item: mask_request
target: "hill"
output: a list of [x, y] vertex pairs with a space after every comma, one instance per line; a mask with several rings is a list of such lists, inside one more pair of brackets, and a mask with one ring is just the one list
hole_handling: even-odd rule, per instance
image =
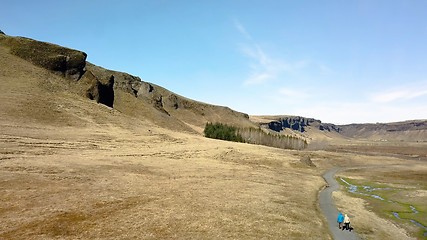
[[[10, 69], [5, 74], [3, 84], [9, 86], [8, 80], [13, 81], [16, 86], [22, 89], [32, 88], [36, 85], [42, 86], [41, 98], [48, 100], [50, 90], [64, 94], [75, 94], [81, 97], [90, 99], [105, 105], [131, 117], [145, 119], [165, 128], [182, 131], [201, 133], [206, 122], [225, 122], [229, 124], [247, 127], [256, 125], [249, 121], [249, 115], [232, 110], [228, 107], [216, 106], [192, 100], [178, 95], [152, 83], [143, 81], [138, 77], [126, 73], [108, 70], [90, 63], [86, 61], [86, 53], [52, 44], [21, 37], [13, 37], [5, 35], [0, 35], [1, 52], [3, 60], [2, 65], [5, 69]], [[40, 106], [33, 104], [31, 109], [21, 109], [22, 114], [26, 111], [32, 112], [27, 116], [46, 118], [56, 121], [56, 116], [37, 116], [41, 112], [47, 112], [37, 108], [57, 108], [57, 106], [40, 104]], [[49, 75], [40, 69], [35, 68], [33, 64], [53, 73], [57, 76]], [[49, 78], [39, 78], [44, 74]], [[49, 101], [53, 104], [57, 101]]]
[[417, 142], [423, 142], [427, 141], [427, 120], [413, 120], [401, 122], [389, 123], [377, 123], [338, 125], [330, 123], [324, 123], [317, 119], [298, 116], [293, 116], [283, 115], [281, 116], [251, 116], [251, 120], [258, 123], [261, 126], [276, 132], [283, 132], [287, 134], [292, 133], [301, 137], [305, 138], [310, 141], [327, 140], [336, 140], [351, 139], [381, 141], [394, 141]]
[[[316, 207], [317, 190], [324, 184], [317, 171], [298, 162], [302, 153], [254, 145], [213, 140], [203, 137], [199, 132], [207, 121], [218, 121], [256, 127], [246, 115], [221, 106], [215, 106], [190, 100], [128, 74], [107, 70], [86, 62], [84, 53], [43, 42], [0, 35], [0, 175], [0, 239], [9, 239], [238, 239], [280, 238], [284, 236], [328, 239], [328, 234]], [[307, 232], [304, 225], [294, 223], [303, 222], [313, 225], [313, 232]], [[298, 179], [298, 184], [293, 184], [293, 179]], [[295, 211], [296, 206], [305, 210]], [[291, 196], [286, 192], [296, 192]]]
[[[402, 178], [410, 186], [404, 196], [415, 196], [413, 206], [425, 202], [425, 163], [425, 143], [404, 147], [405, 155], [401, 154], [402, 146], [378, 145], [375, 151], [366, 153], [366, 148], [373, 148], [370, 141], [356, 141], [334, 129], [334, 125], [324, 124], [317, 120], [298, 117], [292, 120], [266, 116], [256, 117], [225, 108], [191, 100], [129, 74], [108, 70], [87, 62], [84, 52], [26, 38], [0, 35], [0, 219], [0, 239], [277, 239], [331, 239], [323, 215], [319, 212], [318, 193], [325, 185], [322, 175], [326, 170], [337, 167], [362, 167], [367, 182], [379, 181], [369, 177], [378, 176], [383, 181], [396, 180], [395, 185], [402, 189]], [[328, 151], [306, 151], [287, 150], [249, 144], [213, 140], [203, 137], [201, 133], [206, 122], [221, 122], [242, 127], [262, 127], [251, 134], [261, 133], [288, 134], [309, 139], [311, 143], [331, 141], [345, 144]], [[389, 238], [408, 239], [406, 229], [414, 235], [417, 230], [410, 226], [393, 224], [373, 213], [365, 201], [343, 194], [334, 196], [339, 208], [354, 214], [352, 221], [358, 232], [367, 238]], [[398, 153], [389, 157], [390, 149]], [[375, 172], [379, 165], [381, 172]]]
[[[32, 75], [33, 67], [12, 56], [16, 56], [26, 61], [49, 71], [60, 77], [55, 80], [51, 78], [42, 80], [37, 79], [22, 81], [15, 81], [15, 84], [21, 84], [20, 88], [24, 89], [37, 83], [45, 88], [45, 90], [53, 89], [57, 92], [72, 94], [103, 104], [131, 117], [147, 120], [168, 129], [202, 134], [206, 122], [219, 122], [243, 128], [251, 127], [256, 128], [260, 127], [268, 132], [277, 132], [311, 141], [328, 141], [332, 139], [340, 140], [350, 138], [383, 141], [427, 141], [427, 120], [422, 120], [393, 123], [360, 124], [338, 125], [330, 123], [323, 123], [316, 119], [297, 116], [248, 116], [247, 114], [235, 111], [227, 107], [208, 104], [186, 98], [155, 84], [143, 81], [138, 77], [126, 73], [105, 69], [86, 61], [86, 53], [52, 44], [21, 37], [12, 37], [0, 33], [0, 41], [5, 67], [12, 70], [30, 68], [25, 75], [16, 71], [10, 74], [10, 78]], [[47, 111], [38, 111], [36, 107], [47, 108], [54, 106], [41, 104], [40, 106], [33, 105], [28, 115], [36, 118], [38, 113]], [[57, 117], [44, 114], [42, 118], [48, 118], [55, 122]], [[21, 76], [12, 76], [15, 74], [21, 74]], [[26, 67], [17, 66], [20, 64]]]

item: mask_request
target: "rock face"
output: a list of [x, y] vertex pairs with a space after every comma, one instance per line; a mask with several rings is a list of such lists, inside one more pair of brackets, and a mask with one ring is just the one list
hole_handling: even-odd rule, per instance
[[185, 98], [154, 84], [142, 81], [139, 77], [122, 72], [108, 70], [90, 63], [86, 61], [86, 53], [52, 44], [21, 37], [14, 37], [0, 34], [0, 46], [7, 48], [8, 52], [36, 65], [60, 75], [71, 81], [65, 83], [64, 88], [102, 104], [114, 108], [122, 113], [137, 117], [147, 118], [159, 125], [173, 129], [179, 129], [192, 132], [197, 131], [205, 126], [206, 122], [221, 122], [244, 127], [255, 127], [254, 123], [249, 120], [249, 116], [226, 107], [208, 104]]
[[[168, 90], [154, 84], [142, 81], [140, 78], [126, 73], [109, 70], [89, 63], [86, 63], [86, 70], [92, 72], [94, 76], [99, 79], [105, 79], [112, 75], [115, 77], [114, 85], [114, 89], [123, 91], [131, 95], [137, 99], [149, 104], [160, 112], [169, 116], [175, 115], [187, 110], [188, 116], [192, 116], [190, 120], [184, 119], [189, 122], [200, 119], [200, 123], [204, 126], [207, 121], [211, 122], [220, 121], [228, 122], [233, 119], [239, 119], [239, 121], [247, 121], [249, 124], [249, 115], [235, 111], [234, 111], [226, 107], [216, 106], [195, 101], [178, 95], [173, 93]], [[225, 120], [224, 116], [230, 117], [225, 121]], [[218, 119], [217, 115], [222, 115]], [[207, 120], [201, 120], [204, 118]]]
[[21, 37], [10, 37], [3, 35], [0, 38], [1, 44], [9, 47], [11, 53], [33, 63], [34, 64], [74, 80], [79, 80], [84, 73], [85, 69], [87, 55], [83, 52], [63, 47], [57, 45]]
[[4, 32], [0, 30], [0, 34], [5, 35], [5, 33]]
[[307, 128], [316, 129], [323, 132], [332, 132], [339, 133], [341, 136], [351, 138], [361, 138], [366, 139], [388, 141], [386, 140], [395, 141], [412, 141], [425, 142], [427, 138], [427, 120], [414, 120], [402, 122], [388, 123], [361, 124], [338, 125], [327, 123], [323, 123], [319, 120], [297, 116], [279, 116], [272, 119], [277, 119], [277, 120], [261, 123], [261, 125], [277, 132], [287, 129], [290, 129], [294, 131], [303, 132], [307, 131]]
[[114, 101], [114, 77], [112, 74], [104, 83], [97, 78], [91, 71], [86, 71], [80, 81], [84, 92], [84, 95], [90, 99], [110, 107], [113, 107]]
[[330, 131], [340, 132], [341, 128], [333, 124], [323, 123], [319, 120], [318, 120], [311, 118], [306, 118], [298, 116], [290, 116], [288, 117], [284, 117], [279, 119], [279, 120], [268, 123], [268, 128], [275, 131], [279, 132], [287, 128], [295, 131], [304, 132], [306, 131], [306, 127], [311, 126], [316, 127], [320, 130], [323, 131], [327, 131], [332, 132]]

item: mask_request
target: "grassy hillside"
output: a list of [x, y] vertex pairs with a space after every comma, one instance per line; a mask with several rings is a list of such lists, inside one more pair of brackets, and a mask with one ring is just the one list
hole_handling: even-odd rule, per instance
[[[15, 74], [19, 74], [23, 77], [34, 74], [32, 64], [48, 70], [52, 73], [56, 73], [56, 76], [52, 75], [48, 79], [35, 77], [31, 82], [18, 82], [24, 87], [37, 83], [45, 86], [42, 91], [48, 91], [54, 89], [65, 94], [74, 94], [91, 99], [109, 106], [122, 113], [140, 119], [145, 119], [165, 128], [182, 131], [192, 132], [201, 134], [203, 128], [206, 122], [225, 122], [244, 127], [255, 126], [246, 114], [240, 113], [225, 107], [212, 105], [191, 100], [173, 93], [157, 85], [143, 81], [138, 77], [130, 75], [126, 73], [108, 70], [85, 61], [86, 54], [80, 51], [70, 49], [48, 43], [41, 42], [26, 38], [22, 38], [0, 35], [0, 41], [3, 53], [12, 63], [18, 62], [32, 68], [26, 72], [19, 72], [19, 66], [15, 66], [9, 74], [11, 78]], [[20, 57], [21, 61], [13, 57], [8, 54]], [[47, 75], [47, 71], [35, 70]], [[58, 118], [45, 116], [47, 118], [56, 119]], [[105, 104], [108, 100], [111, 104]]]
[[[363, 146], [348, 139], [332, 151], [306, 151], [286, 150], [249, 144], [214, 140], [203, 137], [201, 133], [206, 122], [222, 122], [243, 127], [259, 126], [249, 120], [248, 116], [225, 107], [215, 106], [190, 100], [128, 74], [108, 70], [85, 62], [85, 72], [79, 76], [79, 64], [70, 64], [68, 54], [74, 54], [73, 50], [63, 51], [55, 45], [47, 55], [61, 55], [50, 59], [65, 65], [57, 71], [35, 61], [12, 51], [4, 36], [0, 36], [0, 217], [0, 239], [284, 239], [331, 239], [317, 202], [318, 193], [326, 184], [321, 176], [326, 170], [335, 167], [363, 167], [363, 173], [370, 171], [376, 174], [353, 175], [355, 179], [376, 177], [375, 182], [390, 179], [412, 179], [404, 194], [417, 194], [417, 202], [426, 202], [426, 184], [411, 176], [425, 176], [427, 171], [422, 158], [407, 159], [398, 154], [390, 155], [390, 149], [399, 150], [390, 144], [376, 152], [364, 154], [364, 147], [352, 152], [349, 147]], [[417, 234], [421, 230], [404, 222], [397, 227], [390, 219], [384, 220], [367, 208], [367, 202], [341, 193], [335, 199], [340, 208], [352, 213], [352, 223], [366, 239], [409, 239], [408, 232]], [[308, 157], [312, 160], [314, 166], [308, 166], [299, 160]], [[416, 144], [417, 150], [425, 152], [425, 146]], [[392, 182], [401, 187], [405, 182]], [[410, 170], [410, 176], [400, 169]], [[114, 98], [112, 107], [106, 105]], [[336, 138], [341, 144], [344, 138]]]
[[[9, 48], [1, 45], [0, 53], [0, 164], [0, 239], [77, 239], [133, 238], [156, 239], [224, 239], [295, 238], [329, 239], [316, 206], [317, 191], [324, 183], [317, 171], [299, 164], [300, 153], [241, 143], [233, 143], [209, 139], [189, 131], [205, 120], [191, 120], [197, 113], [191, 106], [203, 107], [204, 117], [214, 120], [222, 118], [221, 114], [235, 114], [230, 109], [194, 102], [187, 99], [179, 99], [177, 110], [164, 103], [165, 112], [160, 110], [149, 101], [122, 90], [116, 88], [114, 108], [108, 107], [88, 98], [82, 85], [60, 74], [54, 73], [10, 53]], [[312, 224], [313, 232], [307, 232], [304, 225], [299, 223]], [[168, 97], [166, 90], [159, 88], [158, 93]], [[293, 184], [293, 179], [298, 179], [298, 184]], [[297, 190], [304, 187], [304, 192]]]

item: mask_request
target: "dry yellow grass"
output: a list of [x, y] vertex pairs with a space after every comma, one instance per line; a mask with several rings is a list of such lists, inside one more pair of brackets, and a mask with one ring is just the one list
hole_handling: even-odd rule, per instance
[[[276, 239], [285, 237], [297, 239], [305, 238], [324, 239], [329, 238], [316, 207], [317, 192], [324, 182], [313, 170], [291, 167], [292, 163], [298, 160], [291, 152], [242, 144], [235, 144], [207, 139], [193, 135], [165, 132], [160, 129], [143, 127], [133, 132], [126, 129], [111, 127], [75, 129], [29, 125], [25, 128], [3, 123], [1, 135], [0, 190], [0, 215], [2, 219], [0, 226], [0, 237], [8, 239], [24, 239], [57, 238], [67, 239], [84, 238], [88, 239], [115, 238], [150, 238], [207, 239], [224, 238], [257, 239], [261, 238]], [[312, 231], [307, 231], [307, 225], [312, 226]]]
[[[299, 152], [206, 139], [199, 135], [169, 131], [143, 119], [137, 113], [132, 117], [70, 93], [61, 89], [60, 85], [68, 86], [64, 79], [32, 65], [0, 49], [3, 53], [0, 60], [3, 67], [0, 73], [1, 100], [0, 130], [0, 239], [125, 239], [132, 238], [155, 239], [259, 239], [300, 238], [325, 239], [329, 237], [316, 204], [318, 190], [323, 186], [323, 180], [317, 171], [298, 165]], [[312, 230], [308, 231], [306, 226], [311, 226]]]
[[[117, 97], [123, 100], [118, 108], [132, 110], [130, 115], [95, 103], [71, 93], [76, 90], [67, 80], [9, 54], [0, 46], [0, 131], [0, 239], [331, 239], [323, 218], [318, 209], [317, 198], [318, 192], [324, 185], [321, 173], [332, 166], [349, 166], [384, 163], [382, 157], [371, 157], [322, 151], [308, 152], [293, 151], [207, 139], [200, 135], [168, 130], [158, 125], [168, 124], [168, 118], [159, 116], [124, 93], [118, 93]], [[299, 163], [300, 156], [309, 154], [318, 168], [310, 168]], [[354, 201], [363, 213], [364, 207], [355, 200], [339, 197], [337, 201], [342, 207], [344, 201]], [[389, 159], [386, 164], [401, 163], [401, 159]], [[378, 217], [372, 213], [368, 221], [378, 221]], [[200, 132], [200, 126], [188, 125]]]

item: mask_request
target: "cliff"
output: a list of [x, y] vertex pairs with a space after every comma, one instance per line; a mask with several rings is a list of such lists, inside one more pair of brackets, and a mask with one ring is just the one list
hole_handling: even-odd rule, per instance
[[323, 123], [319, 120], [312, 118], [308, 118], [297, 116], [284, 116], [277, 119], [277, 120], [262, 124], [272, 130], [279, 132], [285, 129], [289, 129], [303, 133], [306, 132], [306, 128], [310, 126], [317, 129], [321, 131], [327, 131], [329, 132], [334, 131], [339, 133], [342, 129], [340, 127], [333, 124]]
[[85, 52], [64, 47], [23, 37], [14, 37], [0, 34], [0, 44], [7, 52], [68, 80], [68, 82], [56, 82], [57, 88], [73, 93], [115, 109], [132, 117], [146, 119], [166, 128], [201, 133], [205, 124], [209, 122], [223, 122], [233, 125], [247, 127], [256, 125], [249, 121], [249, 116], [226, 107], [213, 105], [192, 100], [178, 95], [155, 84], [144, 81], [139, 77], [122, 72], [108, 70], [90, 63], [86, 61], [87, 56]]
[[323, 135], [330, 133], [335, 133], [342, 137], [346, 138], [367, 139], [380, 141], [427, 141], [427, 120], [413, 120], [401, 122], [387, 123], [378, 123], [338, 125], [330, 123], [323, 123], [319, 120], [312, 118], [307, 118], [299, 116], [272, 116], [261, 118], [258, 122], [260, 126], [264, 127], [276, 132], [290, 130], [297, 133], [302, 133], [307, 137]]

